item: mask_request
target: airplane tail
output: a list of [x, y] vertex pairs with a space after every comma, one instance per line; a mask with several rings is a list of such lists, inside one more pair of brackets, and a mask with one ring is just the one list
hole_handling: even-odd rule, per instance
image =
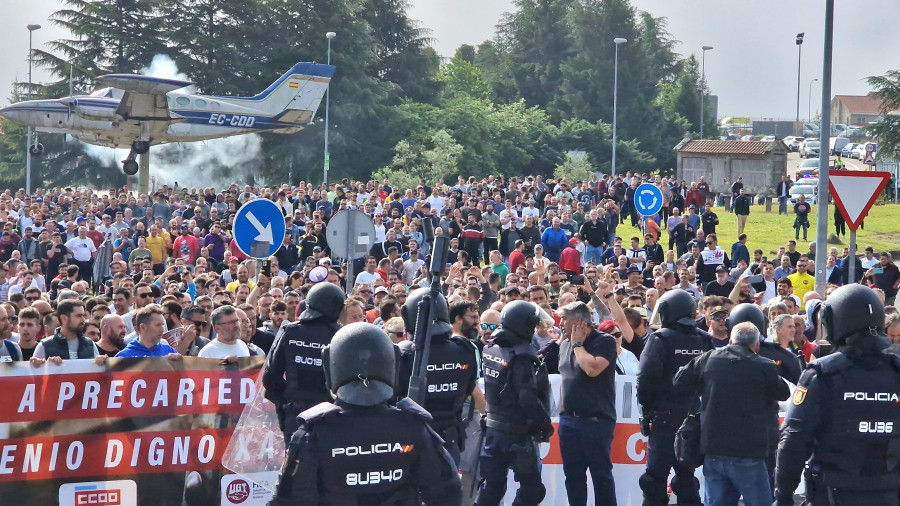
[[289, 122], [310, 122], [327, 90], [332, 76], [335, 70], [335, 66], [315, 63], [303, 62], [297, 64], [255, 97], [220, 97], [224, 100], [231, 101], [236, 104], [250, 106], [276, 116], [279, 120]]

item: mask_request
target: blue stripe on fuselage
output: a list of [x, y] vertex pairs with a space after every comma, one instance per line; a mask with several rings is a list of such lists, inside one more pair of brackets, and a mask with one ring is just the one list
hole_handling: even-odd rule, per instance
[[196, 111], [175, 111], [179, 114], [185, 117], [187, 123], [194, 125], [202, 125], [229, 128], [252, 129], [273, 129], [297, 127], [303, 124], [297, 123], [278, 121], [271, 116], [265, 115]]

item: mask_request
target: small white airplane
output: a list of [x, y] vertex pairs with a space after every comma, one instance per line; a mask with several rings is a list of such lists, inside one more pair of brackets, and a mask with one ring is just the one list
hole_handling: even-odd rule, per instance
[[[130, 147], [131, 151], [123, 162], [123, 171], [130, 176], [138, 172], [137, 155], [147, 153], [151, 145], [175, 142], [199, 141], [255, 132], [295, 133], [311, 123], [336, 68], [330, 65], [303, 62], [297, 64], [258, 95], [251, 97], [237, 97], [194, 95], [177, 91], [195, 83], [185, 81], [127, 74], [112, 74], [99, 77], [97, 81], [106, 86], [87, 95], [19, 102], [0, 108], [0, 116], [32, 127], [41, 132], [68, 134], [86, 143], [116, 148]], [[32, 155], [39, 156], [44, 148], [35, 142], [29, 149]]]

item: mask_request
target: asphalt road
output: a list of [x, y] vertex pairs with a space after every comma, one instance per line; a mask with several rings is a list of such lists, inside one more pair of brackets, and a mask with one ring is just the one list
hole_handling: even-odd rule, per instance
[[[797, 152], [789, 152], [787, 159], [787, 172], [793, 180], [800, 162], [805, 159], [800, 157]], [[844, 157], [843, 159], [846, 170], [869, 170], [869, 166], [864, 164], [859, 160]], [[830, 165], [833, 165], [837, 158], [836, 156], [832, 156], [829, 158], [831, 161]]]

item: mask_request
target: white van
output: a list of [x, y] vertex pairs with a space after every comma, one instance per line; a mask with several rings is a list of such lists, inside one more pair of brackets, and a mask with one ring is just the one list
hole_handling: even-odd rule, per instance
[[850, 143], [850, 139], [846, 137], [842, 137], [831, 137], [829, 143], [829, 150], [832, 155], [840, 155], [842, 150], [846, 145]]

